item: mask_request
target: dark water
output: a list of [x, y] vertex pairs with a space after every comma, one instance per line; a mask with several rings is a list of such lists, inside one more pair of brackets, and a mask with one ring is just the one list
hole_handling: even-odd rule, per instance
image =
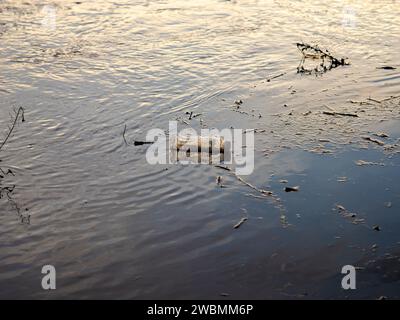
[[[0, 152], [0, 166], [16, 173], [1, 180], [2, 185], [16, 185], [11, 201], [4, 196], [0, 201], [0, 298], [178, 298], [258, 298], [359, 298], [398, 297], [400, 244], [399, 231], [399, 99], [376, 103], [367, 98], [382, 100], [399, 94], [400, 80], [398, 59], [400, 22], [399, 1], [204, 1], [82, 1], [0, 1], [0, 126], [6, 130], [13, 107], [24, 106], [26, 122], [19, 124], [8, 144]], [[128, 140], [143, 139], [150, 128], [167, 128], [169, 120], [187, 118], [186, 111], [200, 112], [203, 126], [221, 128], [259, 128], [267, 131], [256, 134], [255, 171], [245, 180], [260, 188], [272, 190], [281, 201], [280, 209], [273, 200], [254, 197], [259, 195], [227, 172], [209, 165], [148, 165], [145, 156], [147, 146], [126, 146], [121, 135], [126, 124]], [[299, 41], [317, 43], [339, 56], [348, 56], [352, 65], [334, 69], [318, 77], [295, 74], [301, 56], [293, 43]], [[362, 268], [357, 273], [357, 291], [341, 290], [341, 267], [348, 264]], [[57, 290], [49, 292], [41, 289], [41, 267], [47, 264], [55, 265], [57, 272]], [[362, 137], [379, 132], [388, 133], [384, 146], [365, 141]], [[329, 109], [359, 113], [359, 118], [326, 116], [321, 111]], [[340, 204], [364, 221], [356, 222], [334, 210]], [[300, 186], [299, 192], [286, 193], [280, 180], [287, 180], [289, 186]], [[243, 99], [242, 113], [234, 112], [232, 105], [236, 99]], [[249, 218], [238, 230], [232, 227], [243, 217]], [[226, 188], [217, 187], [216, 176], [222, 176]], [[380, 165], [356, 166], [359, 159]], [[200, 119], [193, 119], [188, 126], [200, 128]], [[382, 70], [380, 66], [394, 66], [396, 70]], [[265, 81], [282, 73], [281, 78]], [[381, 231], [372, 230], [378, 224]]]

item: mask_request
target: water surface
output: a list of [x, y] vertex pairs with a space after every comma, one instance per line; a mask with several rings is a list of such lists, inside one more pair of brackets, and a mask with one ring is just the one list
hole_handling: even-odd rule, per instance
[[[1, 168], [11, 168], [15, 176], [6, 175], [1, 184], [16, 186], [10, 202], [5, 196], [0, 201], [0, 298], [127, 298], [131, 299], [174, 298], [226, 299], [257, 298], [359, 298], [398, 297], [399, 211], [399, 99], [380, 103], [369, 101], [369, 97], [380, 101], [399, 94], [400, 5], [398, 1], [272, 1], [167, 1], [29, 1], [0, 1], [0, 127], [6, 130], [13, 107], [24, 106], [26, 122], [19, 124], [8, 144], [0, 152]], [[187, 119], [186, 111], [203, 114], [189, 123], [190, 127], [258, 128], [266, 131], [256, 134], [255, 172], [244, 179], [260, 188], [272, 190], [281, 201], [282, 208], [269, 199], [259, 199], [257, 193], [226, 172], [209, 165], [179, 165], [151, 166], [145, 161], [146, 146], [126, 146], [121, 135], [126, 124], [128, 140], [143, 139], [150, 128], [168, 129], [168, 120]], [[348, 57], [352, 65], [334, 69], [320, 76], [296, 74], [301, 56], [294, 43], [301, 41], [318, 44], [340, 57]], [[358, 290], [347, 292], [340, 288], [342, 265], [359, 265]], [[41, 290], [41, 267], [50, 263], [57, 268], [57, 290], [50, 292]], [[384, 147], [366, 141], [361, 137], [379, 132], [388, 133]], [[356, 214], [364, 222], [355, 223], [334, 210], [338, 203]], [[358, 118], [325, 116], [322, 110], [357, 112]], [[301, 189], [295, 193], [284, 193], [281, 179]], [[243, 99], [240, 113], [231, 107], [236, 99]], [[384, 165], [356, 166], [358, 159]], [[226, 188], [219, 188], [215, 182], [217, 176], [222, 176]], [[232, 227], [244, 216], [249, 220], [238, 229]], [[382, 66], [398, 67], [393, 70], [377, 69]], [[373, 231], [377, 224], [382, 231]]]

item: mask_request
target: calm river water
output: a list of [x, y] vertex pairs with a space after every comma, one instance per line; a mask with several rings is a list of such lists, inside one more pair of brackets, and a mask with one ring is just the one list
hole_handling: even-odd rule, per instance
[[[5, 134], [15, 107], [24, 106], [26, 122], [19, 123], [5, 147], [0, 150], [0, 168], [14, 172], [0, 179], [0, 187], [16, 186], [11, 195], [4, 191], [0, 200], [0, 298], [69, 299], [75, 298], [148, 299], [243, 299], [398, 298], [400, 275], [399, 100], [390, 96], [400, 95], [400, 0], [310, 1], [268, 0], [130, 1], [126, 0], [72, 1], [0, 0], [0, 128]], [[258, 188], [271, 190], [276, 197], [264, 197], [228, 172], [211, 165], [151, 165], [146, 162], [146, 146], [125, 145], [122, 134], [126, 125], [126, 140], [144, 140], [148, 130], [154, 128], [168, 129], [168, 120], [177, 120], [181, 128], [192, 127], [259, 129], [255, 135], [255, 168], [253, 174], [241, 178]], [[295, 44], [302, 41], [328, 49], [336, 56], [348, 58], [351, 64], [317, 76], [296, 73], [301, 56]], [[57, 271], [57, 290], [47, 292], [41, 288], [42, 265], [54, 265]], [[357, 290], [345, 291], [341, 287], [343, 265], [357, 266]], [[358, 117], [333, 116], [322, 113], [328, 110], [357, 113]], [[299, 186], [299, 192], [284, 192], [285, 186]], [[237, 229], [232, 227], [245, 216], [248, 220]], [[226, 188], [219, 187], [216, 180], [220, 175]], [[238, 110], [233, 102], [239, 99], [244, 101]], [[366, 140], [365, 136], [378, 140], [385, 145]], [[187, 112], [201, 115], [190, 120]]]

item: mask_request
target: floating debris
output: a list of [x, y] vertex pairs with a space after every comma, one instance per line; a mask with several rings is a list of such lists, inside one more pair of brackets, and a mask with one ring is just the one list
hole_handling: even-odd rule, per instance
[[287, 73], [282, 73], [280, 74], [269, 78], [265, 81], [269, 82], [274, 79], [278, 78], [286, 74]]
[[232, 172], [230, 171], [232, 171], [229, 167], [221, 165], [216, 165], [215, 167], [228, 171]]
[[336, 208], [341, 212], [347, 211], [345, 207], [341, 205], [336, 205]]
[[239, 108], [239, 106], [243, 104], [243, 101], [241, 100], [235, 100], [234, 103], [237, 108]]
[[367, 141], [375, 143], [381, 146], [383, 146], [386, 144], [380, 140], [372, 138], [368, 136], [364, 136], [361, 138]]
[[378, 166], [385, 166], [385, 164], [381, 163], [371, 162], [362, 160], [358, 160], [354, 162], [356, 163], [355, 164], [359, 166], [373, 165]]
[[[150, 144], [152, 144], [155, 142], [142, 141], [134, 140], [133, 143], [134, 146], [138, 146]], [[125, 145], [130, 146], [128, 145], [132, 145], [127, 141], [126, 136], [127, 127], [125, 123], [124, 129], [122, 135]]]
[[255, 190], [264, 195], [268, 195], [272, 196], [273, 194], [272, 192], [267, 190], [261, 189], [255, 186], [244, 180], [244, 179], [237, 175], [228, 167], [220, 165], [216, 165], [216, 167], [229, 171], [241, 182], [251, 188]]
[[265, 196], [261, 196], [248, 193], [244, 195], [246, 195], [246, 196], [254, 198], [259, 199], [265, 200]]
[[289, 224], [285, 215], [283, 214], [281, 214], [280, 218], [280, 222], [283, 227], [285, 228], [289, 226]]
[[4, 139], [0, 144], [0, 150], [2, 149], [7, 142], [14, 130], [16, 126], [18, 120], [21, 119], [21, 123], [25, 121], [25, 119], [24, 115], [25, 111], [23, 107], [19, 107], [18, 110], [14, 110], [15, 114], [15, 116], [11, 125], [9, 128], [8, 132]]
[[375, 225], [371, 228], [376, 231], [381, 231], [381, 230], [379, 225]]
[[[297, 73], [310, 74], [314, 73], [317, 74], [321, 74], [339, 66], [345, 66], [350, 64], [347, 60], [347, 58], [342, 58], [338, 59], [331, 55], [328, 50], [323, 50], [318, 47], [318, 45], [313, 46], [305, 43], [296, 43], [297, 47], [303, 55], [298, 67], [297, 68]], [[304, 66], [306, 61], [306, 59], [319, 60], [314, 68], [308, 68]]]
[[286, 192], [298, 192], [300, 188], [299, 186], [294, 186], [296, 187], [285, 187], [284, 190]]
[[221, 188], [225, 188], [227, 187], [223, 184], [223, 180], [221, 176], [218, 176], [216, 180], [216, 184]]
[[255, 128], [257, 129], [248, 129], [244, 130], [244, 133], [250, 132], [259, 133], [263, 133], [267, 131], [264, 129], [259, 129]]
[[244, 223], [249, 219], [246, 217], [242, 218], [236, 225], [234, 225], [233, 229], [237, 229]]
[[377, 69], [388, 70], [396, 70], [397, 68], [390, 66], [380, 66], [382, 67], [377, 67]]
[[347, 113], [332, 111], [323, 111], [323, 114], [327, 115], [336, 116], [343, 116], [354, 117], [358, 117], [358, 115], [353, 113]]
[[141, 141], [134, 141], [134, 146], [138, 146], [150, 144], [152, 144], [155, 142]]
[[196, 113], [196, 114], [191, 111], [192, 112], [187, 111], [186, 114], [187, 115], [189, 115], [189, 118], [187, 119], [192, 120], [192, 119], [197, 117], [203, 114], [201, 113]]
[[337, 210], [341, 215], [343, 217], [350, 220], [354, 224], [358, 224], [366, 222], [364, 221], [366, 220], [362, 218], [358, 218], [358, 217], [357, 213], [351, 212], [341, 205], [338, 205], [337, 203], [336, 208]]
[[336, 209], [340, 214], [340, 215], [347, 219], [352, 220], [350, 221], [354, 224], [360, 224], [365, 222], [365, 219], [361, 218], [360, 217], [359, 219], [357, 214], [346, 209], [344, 206], [336, 204]]
[[[228, 171], [239, 181], [243, 184], [254, 190], [258, 192], [262, 196], [250, 195], [255, 198], [272, 199], [273, 202], [276, 208], [283, 212], [285, 211], [285, 209], [280, 198], [278, 197], [271, 191], [259, 188], [246, 181], [235, 173], [232, 169], [226, 166], [220, 165], [215, 165], [215, 167]], [[250, 196], [249, 194], [246, 195]]]
[[386, 133], [382, 132], [378, 133], [374, 133], [374, 135], [381, 138], [386, 138], [390, 136]]
[[[0, 199], [6, 198], [11, 207], [15, 210], [18, 217], [21, 223], [26, 224], [30, 224], [30, 214], [26, 213], [30, 210], [27, 207], [23, 212], [22, 210], [17, 202], [13, 198], [13, 194], [16, 187], [16, 184], [10, 185], [3, 185], [2, 179], [9, 175], [15, 176], [14, 172], [10, 168], [6, 171], [0, 167]], [[25, 111], [23, 107], [19, 107], [18, 109], [14, 109], [14, 115], [11, 119], [12, 123], [9, 125], [7, 135], [6, 133], [4, 140], [0, 144], [0, 152], [6, 144], [17, 126], [19, 119], [22, 122], [26, 121], [24, 115]]]
[[172, 138], [172, 141], [175, 141], [176, 145], [171, 146], [178, 151], [182, 150], [182, 149], [200, 152], [207, 152], [212, 153], [215, 151], [222, 153], [224, 152], [224, 147], [225, 143], [223, 138], [218, 136], [203, 136], [195, 135], [183, 136], [181, 135], [175, 138]]
[[370, 100], [371, 101], [379, 104], [383, 102], [376, 99], [370, 97], [366, 100]]

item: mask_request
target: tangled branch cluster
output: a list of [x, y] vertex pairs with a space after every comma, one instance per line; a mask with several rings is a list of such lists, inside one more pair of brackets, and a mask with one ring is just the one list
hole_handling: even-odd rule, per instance
[[[16, 211], [18, 216], [22, 223], [29, 223], [30, 216], [22, 214], [20, 209], [17, 203], [12, 196], [16, 186], [14, 185], [3, 185], [3, 181], [6, 176], [10, 175], [15, 176], [14, 172], [10, 169], [5, 170], [0, 167], [0, 199], [6, 198], [11, 205]], [[23, 107], [19, 107], [17, 110], [13, 110], [15, 114], [12, 119], [11, 124], [8, 128], [7, 134], [4, 139], [0, 144], [0, 151], [5, 145], [11, 136], [20, 118], [23, 123], [25, 120], [24, 115], [24, 111]]]
[[[322, 74], [330, 70], [339, 66], [345, 66], [350, 64], [347, 60], [347, 58], [341, 58], [339, 59], [330, 54], [329, 50], [323, 50], [318, 47], [318, 45], [313, 46], [305, 43], [296, 43], [297, 48], [299, 49], [302, 54], [302, 58], [297, 69], [297, 73], [310, 74]], [[305, 67], [306, 59], [318, 60], [318, 62], [314, 68], [309, 68]]]

